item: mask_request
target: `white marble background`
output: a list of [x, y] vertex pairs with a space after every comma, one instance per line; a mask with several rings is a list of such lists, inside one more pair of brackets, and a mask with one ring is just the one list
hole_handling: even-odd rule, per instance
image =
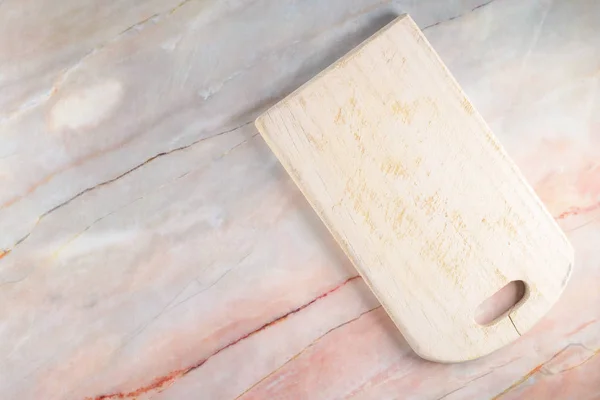
[[[271, 1], [137, 0], [85, 1], [0, 0], [0, 399], [166, 398], [170, 399], [295, 398], [487, 398], [546, 381], [534, 369], [567, 349], [588, 349], [573, 353], [569, 366], [587, 362], [600, 344], [599, 331], [600, 225], [600, 102], [597, 89], [600, 76], [600, 2], [594, 0], [392, 1]], [[414, 356], [251, 125], [261, 111], [295, 88], [399, 14], [410, 13], [564, 228], [571, 232], [579, 264], [565, 299], [542, 325], [511, 348], [475, 363], [447, 366], [426, 363]], [[578, 399], [600, 397], [596, 368], [574, 385]]]

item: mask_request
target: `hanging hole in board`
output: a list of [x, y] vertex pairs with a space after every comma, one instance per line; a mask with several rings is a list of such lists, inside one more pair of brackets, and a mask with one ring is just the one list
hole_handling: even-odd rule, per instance
[[490, 297], [483, 301], [475, 310], [475, 322], [481, 325], [487, 325], [494, 322], [499, 319], [507, 313], [518, 303], [523, 299], [526, 290], [525, 283], [520, 280], [510, 282]]

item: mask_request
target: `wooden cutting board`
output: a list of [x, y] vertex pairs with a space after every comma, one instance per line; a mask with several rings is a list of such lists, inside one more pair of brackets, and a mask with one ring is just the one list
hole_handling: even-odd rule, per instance
[[[485, 355], [514, 340], [532, 327], [558, 299], [571, 273], [573, 262], [573, 250], [562, 232], [410, 17], [401, 16], [348, 54], [259, 117], [256, 125], [266, 141], [377, 297], [413, 349], [425, 359], [444, 362], [464, 361]], [[481, 325], [473, 320], [477, 307], [511, 281], [523, 281], [526, 293], [521, 301], [494, 321]]]

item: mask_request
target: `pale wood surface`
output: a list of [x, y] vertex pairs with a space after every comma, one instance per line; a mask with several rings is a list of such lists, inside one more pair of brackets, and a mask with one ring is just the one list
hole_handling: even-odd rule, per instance
[[[288, 0], [124, 1], [68, 0], [6, 0], [0, 3], [0, 251], [0, 388], [1, 400], [112, 399], [382, 399], [568, 399], [597, 399], [600, 394], [600, 252], [600, 116], [599, 109], [600, 3], [594, 0], [553, 1], [547, 0], [469, 0], [454, 1]], [[256, 117], [403, 12], [411, 15], [568, 236], [575, 249], [574, 275], [557, 305], [533, 329], [512, 344], [478, 360], [457, 364], [432, 364], [415, 355], [253, 126]], [[78, 105], [83, 112], [64, 113], [65, 104]]]
[[[511, 342], [530, 329], [554, 304], [564, 289], [572, 270], [573, 250], [562, 232], [428, 43], [410, 16], [401, 16], [257, 119], [256, 125], [267, 142], [351, 260], [416, 352], [428, 360], [454, 362], [477, 358]], [[474, 321], [476, 307], [509, 283], [518, 279], [526, 283], [526, 295], [506, 316], [483, 326]]]

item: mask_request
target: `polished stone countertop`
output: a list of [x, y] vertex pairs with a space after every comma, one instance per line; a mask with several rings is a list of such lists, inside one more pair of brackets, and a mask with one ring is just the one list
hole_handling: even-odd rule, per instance
[[[446, 399], [600, 399], [600, 143], [600, 2], [593, 0], [325, 1], [175, 0], [66, 1], [0, 0], [0, 399]], [[558, 304], [537, 326], [511, 345], [479, 360], [457, 364], [436, 364], [416, 357], [252, 125], [256, 116], [403, 12], [411, 15], [569, 237], [575, 249], [576, 263], [571, 281]]]

